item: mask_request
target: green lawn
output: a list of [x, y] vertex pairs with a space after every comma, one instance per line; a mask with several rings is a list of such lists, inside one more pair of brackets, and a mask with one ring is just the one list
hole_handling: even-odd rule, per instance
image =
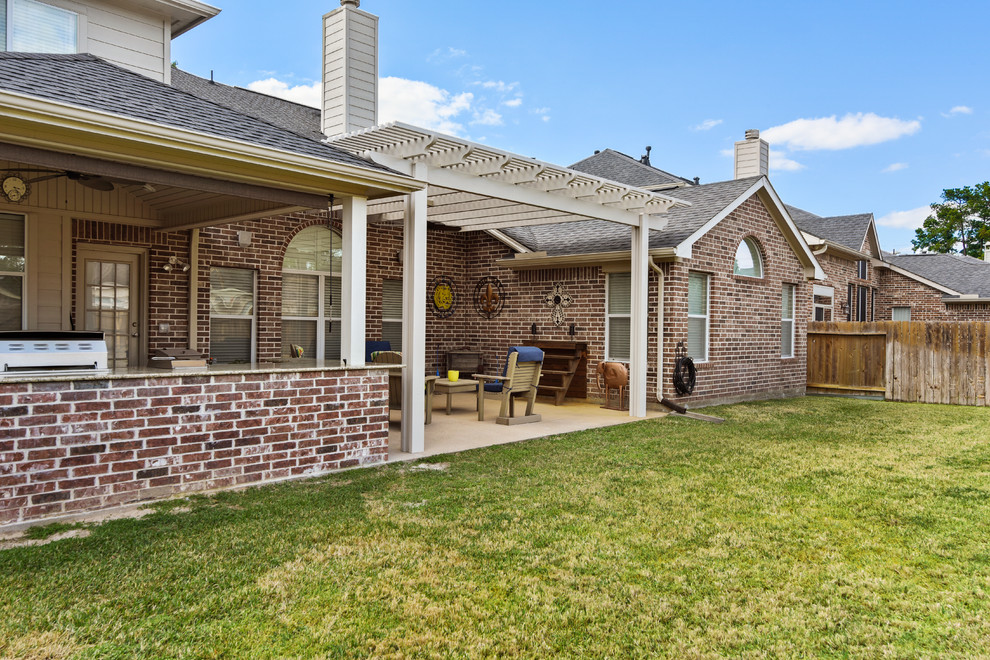
[[418, 470], [404, 464], [347, 472], [320, 479], [159, 505], [153, 515], [90, 527], [91, 536], [0, 552], [0, 657], [570, 657], [851, 656], [986, 656], [990, 642], [990, 409], [811, 398], [706, 409], [727, 419], [721, 426], [683, 419], [648, 421], [428, 459], [448, 469]]

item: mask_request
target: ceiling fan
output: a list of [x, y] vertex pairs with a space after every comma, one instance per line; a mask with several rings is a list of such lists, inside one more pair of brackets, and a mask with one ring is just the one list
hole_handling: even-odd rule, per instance
[[69, 170], [58, 171], [34, 169], [35, 170], [19, 170], [23, 172], [41, 173], [42, 175], [29, 179], [25, 179], [25, 183], [35, 183], [56, 178], [63, 177], [76, 182], [85, 187], [102, 192], [110, 192], [115, 189], [115, 185], [143, 185], [139, 182], [117, 179], [99, 175], [90, 174]]

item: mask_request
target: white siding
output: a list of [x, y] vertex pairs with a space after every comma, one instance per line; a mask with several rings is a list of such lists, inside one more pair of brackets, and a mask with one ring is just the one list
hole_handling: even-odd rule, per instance
[[79, 51], [90, 53], [118, 65], [159, 81], [169, 82], [170, 64], [169, 60], [171, 31], [171, 18], [164, 15], [153, 13], [145, 9], [137, 8], [126, 2], [113, 2], [109, 0], [42, 0], [40, 1], [79, 13]]
[[27, 328], [41, 330], [61, 330], [63, 318], [63, 240], [64, 236], [63, 223], [69, 221], [57, 215], [43, 214], [28, 214], [27, 225], [28, 234], [27, 239], [27, 299], [28, 309]]
[[324, 16], [323, 121], [323, 131], [328, 135], [336, 135], [374, 126], [377, 122], [378, 64], [378, 18], [371, 14], [351, 8], [341, 8]]

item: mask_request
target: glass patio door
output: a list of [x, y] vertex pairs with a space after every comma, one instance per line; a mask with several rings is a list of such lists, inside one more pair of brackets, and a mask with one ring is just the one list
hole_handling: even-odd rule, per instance
[[82, 330], [104, 332], [108, 350], [108, 366], [113, 369], [140, 365], [141, 322], [140, 313], [140, 254], [97, 253], [80, 251], [78, 259], [77, 282], [78, 286], [77, 309], [77, 325]]

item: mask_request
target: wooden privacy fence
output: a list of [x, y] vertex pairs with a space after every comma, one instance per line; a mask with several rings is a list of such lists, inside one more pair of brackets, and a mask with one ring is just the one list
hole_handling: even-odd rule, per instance
[[833, 323], [813, 322], [808, 324], [808, 353], [807, 386], [809, 393], [833, 393], [883, 395], [886, 400], [985, 406], [990, 402], [990, 322], [923, 322]]

